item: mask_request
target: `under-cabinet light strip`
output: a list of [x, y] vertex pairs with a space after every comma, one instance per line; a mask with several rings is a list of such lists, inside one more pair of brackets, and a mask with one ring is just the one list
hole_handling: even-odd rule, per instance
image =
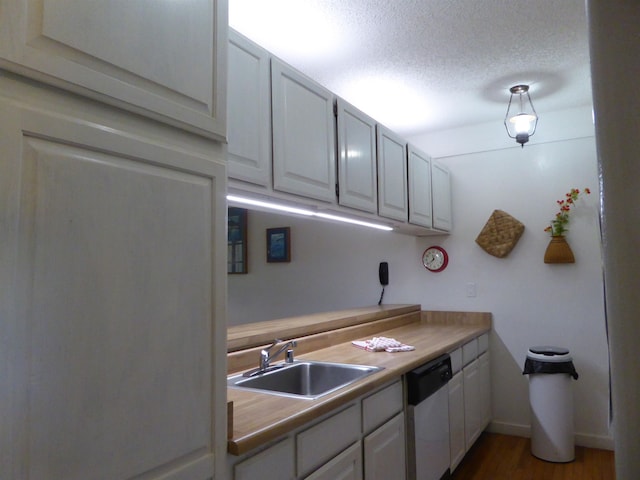
[[316, 214], [312, 211], [269, 202], [262, 201], [249, 198], [232, 195], [227, 195], [227, 200], [239, 203], [251, 205], [265, 208], [308, 216], [312, 216]]
[[321, 218], [343, 222], [377, 229], [387, 231], [393, 230], [393, 228], [388, 226], [357, 220], [346, 217], [337, 216], [329, 214], [321, 213], [316, 213], [315, 215]]
[[280, 211], [308, 216], [315, 216], [320, 218], [363, 226], [386, 231], [391, 231], [394, 229], [388, 226], [354, 219], [330, 214], [313, 212], [313, 211], [295, 207], [290, 207], [285, 205], [233, 195], [227, 195], [227, 200], [233, 202], [265, 208]]

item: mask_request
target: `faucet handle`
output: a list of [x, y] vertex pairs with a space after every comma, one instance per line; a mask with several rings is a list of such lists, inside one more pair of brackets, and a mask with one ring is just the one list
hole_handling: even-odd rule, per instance
[[273, 340], [272, 344], [264, 349], [264, 350], [269, 351], [279, 343], [283, 341], [282, 340], [277, 338]]

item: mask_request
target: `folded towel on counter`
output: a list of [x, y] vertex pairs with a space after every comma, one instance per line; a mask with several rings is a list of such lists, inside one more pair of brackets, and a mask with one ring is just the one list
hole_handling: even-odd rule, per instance
[[360, 341], [352, 341], [352, 344], [357, 347], [373, 352], [384, 351], [393, 353], [394, 352], [410, 351], [415, 350], [415, 347], [404, 344], [392, 338], [382, 337], [374, 337], [370, 340]]

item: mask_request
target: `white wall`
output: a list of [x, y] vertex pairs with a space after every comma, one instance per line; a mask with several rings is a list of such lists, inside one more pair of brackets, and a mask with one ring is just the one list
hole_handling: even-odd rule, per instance
[[[454, 230], [453, 235], [419, 238], [291, 217], [250, 212], [249, 228], [252, 239], [249, 254], [250, 274], [229, 276], [229, 324], [322, 311], [375, 304], [380, 294], [377, 271], [379, 261], [389, 261], [390, 283], [385, 292], [385, 303], [419, 303], [423, 309], [493, 312], [495, 329], [491, 339], [494, 430], [527, 435], [529, 422], [528, 381], [521, 373], [528, 346], [547, 344], [569, 347], [581, 379], [575, 382], [577, 442], [584, 445], [612, 448], [608, 424], [608, 358], [604, 318], [602, 271], [598, 217], [598, 176], [590, 108], [571, 112], [563, 117], [587, 125], [582, 138], [538, 144], [535, 140], [544, 137], [543, 117], [540, 131], [523, 150], [511, 140], [506, 148], [440, 158], [452, 171]], [[543, 256], [549, 237], [543, 230], [556, 212], [556, 203], [571, 187], [590, 187], [593, 192], [573, 213], [568, 238], [577, 262], [570, 265], [544, 265]], [[503, 209], [525, 224], [525, 232], [511, 254], [502, 260], [488, 255], [474, 241], [493, 209]], [[292, 227], [292, 262], [288, 264], [265, 264], [265, 227]], [[421, 265], [421, 252], [434, 243], [444, 246], [451, 257], [448, 269], [435, 275]], [[430, 144], [445, 153], [449, 131], [423, 138], [410, 139], [428, 153]], [[477, 297], [466, 297], [467, 283], [476, 284]], [[547, 130], [558, 128], [554, 122], [547, 121]], [[467, 148], [459, 141], [454, 148]]]
[[[378, 262], [387, 261], [390, 265], [390, 284], [386, 289], [384, 303], [394, 297], [397, 304], [399, 291], [404, 283], [402, 275], [411, 268], [414, 259], [405, 252], [415, 249], [416, 240], [412, 237], [393, 233], [375, 231], [361, 227], [309, 219], [304, 217], [281, 215], [250, 210], [248, 217], [249, 254], [249, 272], [245, 275], [229, 275], [228, 316], [229, 325], [279, 318], [303, 314], [377, 304], [381, 291], [378, 276]], [[266, 263], [266, 228], [291, 227], [291, 263]], [[405, 297], [408, 303], [420, 303], [419, 299]]]

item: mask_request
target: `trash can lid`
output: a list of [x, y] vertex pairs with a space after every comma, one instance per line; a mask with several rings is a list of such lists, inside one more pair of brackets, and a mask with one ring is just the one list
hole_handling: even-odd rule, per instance
[[530, 348], [527, 354], [527, 358], [528, 358], [544, 362], [550, 362], [554, 363], [559, 362], [568, 362], [572, 360], [568, 349], [562, 347], [548, 346], [536, 346]]

